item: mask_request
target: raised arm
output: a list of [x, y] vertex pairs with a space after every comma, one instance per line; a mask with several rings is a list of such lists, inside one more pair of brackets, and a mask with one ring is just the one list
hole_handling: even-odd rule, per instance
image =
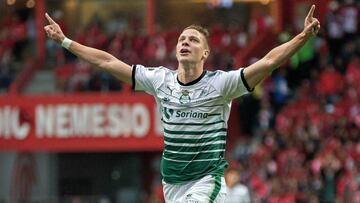
[[81, 59], [101, 69], [109, 72], [113, 75], [120, 80], [129, 84], [133, 83], [131, 79], [132, 75], [132, 70], [131, 66], [119, 60], [115, 57], [108, 53], [94, 48], [88, 47], [74, 41], [72, 41], [65, 37], [59, 25], [46, 13], [45, 16], [50, 24], [44, 27], [48, 37], [54, 40], [54, 41], [68, 49], [71, 52]]
[[291, 40], [273, 49], [266, 55], [261, 59], [255, 63], [245, 68], [244, 73], [245, 78], [250, 88], [254, 87], [266, 77], [275, 69], [282, 65], [285, 62], [303, 46], [309, 38], [316, 35], [320, 28], [320, 24], [318, 19], [314, 18], [313, 15], [315, 8], [313, 4], [310, 10], [305, 19], [304, 25], [304, 29], [301, 33], [296, 36]]

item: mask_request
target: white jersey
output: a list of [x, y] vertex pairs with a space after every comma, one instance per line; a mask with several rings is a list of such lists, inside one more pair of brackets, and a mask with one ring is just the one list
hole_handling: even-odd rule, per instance
[[249, 190], [246, 186], [241, 184], [237, 184], [232, 188], [227, 188], [227, 195], [225, 203], [250, 203], [251, 201], [251, 199]]
[[173, 184], [183, 183], [188, 181], [197, 180], [207, 175], [223, 176], [227, 163], [224, 159], [227, 129], [227, 122], [229, 117], [232, 99], [233, 99], [251, 91], [246, 82], [243, 73], [243, 69], [228, 72], [222, 71], [205, 71], [199, 78], [192, 82], [187, 84], [183, 84], [177, 80], [177, 72], [168, 69], [164, 67], [146, 68], [140, 64], [133, 67], [133, 89], [144, 91], [155, 97], [158, 106], [161, 112], [164, 130], [164, 148], [161, 165], [161, 172], [165, 182]]

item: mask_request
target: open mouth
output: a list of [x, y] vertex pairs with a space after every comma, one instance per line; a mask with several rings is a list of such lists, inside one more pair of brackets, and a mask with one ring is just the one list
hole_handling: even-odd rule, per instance
[[190, 54], [191, 53], [189, 49], [183, 48], [180, 50], [180, 54], [183, 55]]

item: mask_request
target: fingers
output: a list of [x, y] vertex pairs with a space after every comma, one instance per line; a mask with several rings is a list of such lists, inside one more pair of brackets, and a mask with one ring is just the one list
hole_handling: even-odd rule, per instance
[[47, 36], [51, 39], [58, 43], [61, 43], [63, 41], [64, 37], [63, 33], [62, 33], [61, 29], [57, 23], [46, 13], [45, 16], [49, 23], [48, 25], [44, 26], [44, 30], [45, 30]]
[[56, 34], [56, 29], [52, 26], [54, 25], [48, 25], [44, 27], [45, 33], [46, 31], [47, 36], [53, 39], [55, 38]]
[[306, 18], [312, 18], [313, 16], [314, 11], [315, 9], [315, 5], [312, 5], [311, 9], [310, 9], [309, 13], [308, 13]]
[[319, 31], [320, 29], [320, 23], [316, 24], [318, 25], [314, 25], [316, 26], [313, 28], [316, 35]]
[[320, 22], [315, 18], [314, 17], [314, 21], [307, 27], [308, 31], [309, 32], [313, 35], [316, 35], [320, 29]]
[[315, 18], [314, 17], [313, 22], [308, 26], [312, 27], [316, 27], [320, 24], [318, 20]]
[[52, 26], [50, 25], [48, 25], [44, 27], [45, 31], [48, 32], [53, 31], [54, 30]]
[[56, 27], [57, 25], [55, 21], [47, 14], [49, 13], [45, 13], [45, 16], [49, 23], [49, 25], [46, 25], [44, 28], [46, 33], [48, 37], [53, 38], [54, 35], [56, 31]]
[[49, 23], [52, 24], [56, 24], [54, 20], [46, 13], [45, 12], [45, 16]]
[[53, 33], [51, 26], [52, 25], [48, 25], [44, 27], [46, 33], [48, 37], [51, 37], [52, 35], [52, 31]]

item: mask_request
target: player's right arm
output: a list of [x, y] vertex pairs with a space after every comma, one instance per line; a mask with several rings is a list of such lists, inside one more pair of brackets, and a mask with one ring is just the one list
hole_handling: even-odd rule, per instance
[[[81, 44], [74, 41], [71, 41], [70, 45], [67, 49], [81, 59], [93, 65], [102, 70], [108, 71], [118, 79], [131, 85], [132, 83], [132, 67], [108, 53], [104, 51], [89, 47]], [[61, 29], [59, 25], [46, 13], [45, 16], [50, 24], [44, 27], [48, 37], [52, 39], [58, 43], [58, 44], [62, 44], [63, 40], [66, 38]]]

